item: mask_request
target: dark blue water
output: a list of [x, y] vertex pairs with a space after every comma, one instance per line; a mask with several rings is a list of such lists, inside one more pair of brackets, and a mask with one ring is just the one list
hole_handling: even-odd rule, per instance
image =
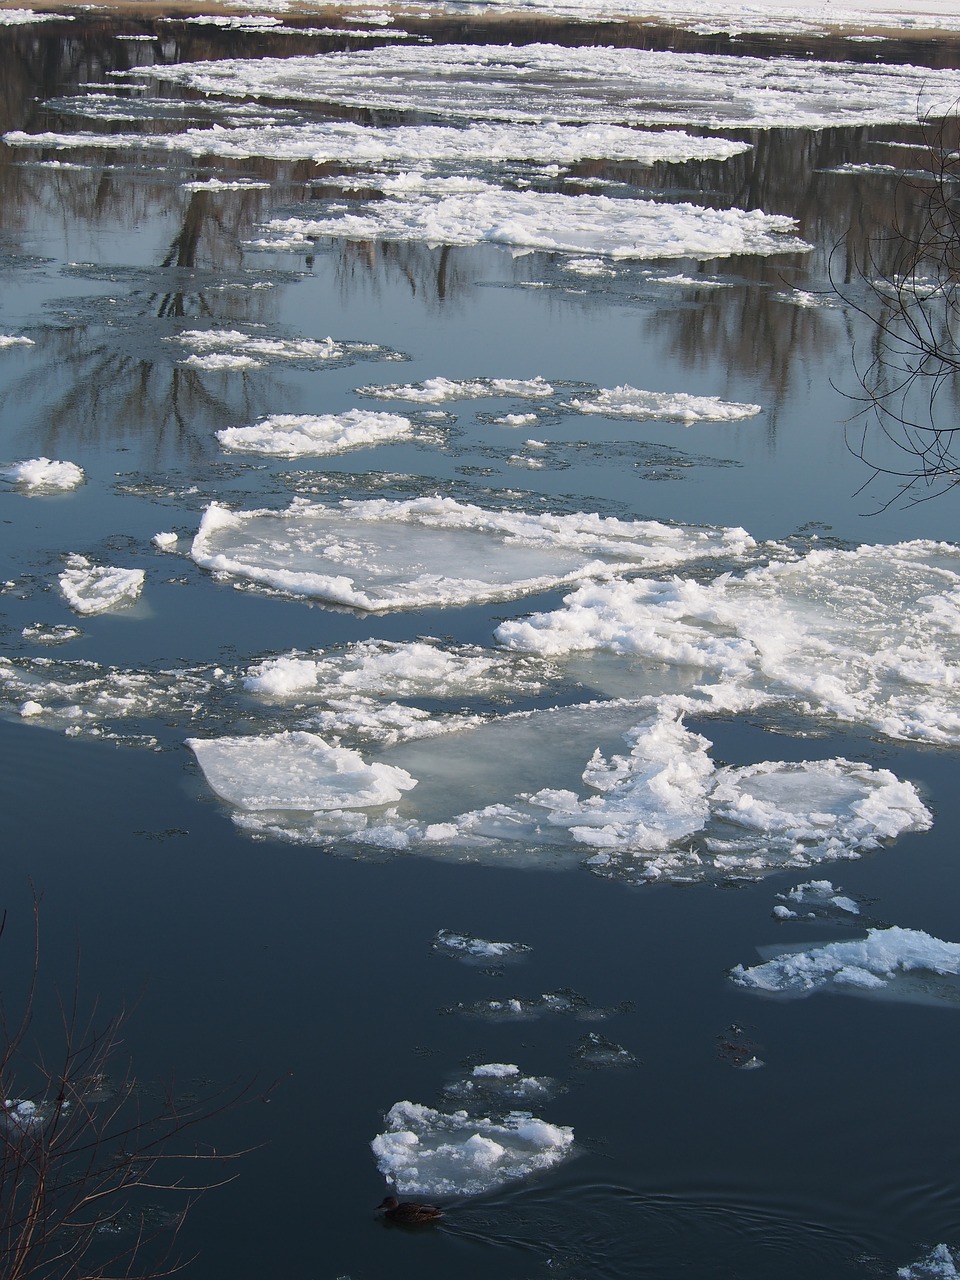
[[[958, 1008], [819, 995], [796, 1001], [761, 1000], [733, 987], [726, 974], [787, 934], [770, 915], [776, 896], [804, 877], [791, 872], [753, 883], [628, 888], [581, 872], [527, 871], [247, 839], [212, 796], [182, 740], [197, 727], [175, 711], [119, 728], [153, 733], [162, 750], [141, 750], [28, 726], [12, 712], [0, 725], [0, 810], [4, 814], [5, 999], [15, 1006], [29, 969], [31, 882], [42, 893], [40, 986], [32, 1037], [41, 1047], [57, 1038], [56, 991], [77, 988], [107, 1014], [129, 1007], [121, 1055], [149, 1091], [166, 1082], [201, 1095], [253, 1079], [244, 1104], [210, 1117], [202, 1136], [224, 1150], [252, 1148], [194, 1208], [176, 1245], [202, 1280], [422, 1277], [700, 1277], [795, 1280], [890, 1276], [940, 1241], [960, 1243], [955, 1069], [960, 1043]], [[209, 500], [282, 508], [294, 494], [405, 497], [433, 491], [482, 504], [743, 526], [757, 538], [786, 538], [811, 528], [856, 544], [955, 534], [953, 499], [874, 512], [889, 494], [856, 495], [866, 475], [842, 436], [857, 385], [849, 350], [872, 335], [852, 311], [796, 309], [773, 300], [783, 287], [825, 288], [828, 251], [857, 208], [872, 231], [893, 198], [887, 179], [819, 176], [804, 139], [778, 133], [761, 207], [798, 214], [815, 254], [709, 264], [736, 282], [731, 290], [664, 289], [637, 272], [616, 290], [523, 287], [564, 278], [548, 256], [513, 259], [501, 251], [323, 245], [312, 257], [244, 252], [240, 244], [266, 216], [310, 198], [312, 174], [256, 160], [237, 169], [272, 182], [271, 190], [192, 197], [177, 185], [202, 167], [92, 152], [78, 171], [39, 168], [26, 153], [2, 148], [0, 330], [32, 336], [37, 347], [0, 352], [0, 458], [68, 457], [86, 468], [87, 484], [63, 498], [0, 491], [3, 557], [0, 632], [7, 654], [150, 671], [184, 663], [240, 669], [263, 656], [366, 639], [430, 636], [487, 645], [499, 620], [558, 605], [560, 594], [490, 606], [370, 617], [237, 590], [150, 546], [153, 533], [173, 528], [186, 546]], [[557, 463], [533, 472], [509, 464], [515, 446], [465, 408], [446, 448], [395, 445], [319, 460], [284, 462], [226, 458], [213, 432], [269, 412], [339, 412], [363, 382], [442, 376], [546, 377], [716, 395], [765, 405], [759, 419], [691, 426], [570, 418], [551, 427]], [[396, 1100], [442, 1105], [443, 1084], [481, 1061], [514, 1062], [565, 1087], [541, 1114], [575, 1130], [576, 1156], [551, 1174], [452, 1205], [436, 1231], [390, 1230], [372, 1212], [385, 1190], [368, 1145]], [[956, 941], [958, 791], [954, 755], [837, 731], [792, 737], [787, 726], [718, 719], [698, 724], [725, 763], [850, 756], [918, 783], [935, 824], [867, 857], [818, 870], [864, 904], [866, 924], [900, 924]], [[65, 30], [0, 31], [0, 55], [9, 71], [3, 128], [61, 127], [41, 104], [133, 56], [106, 19]], [[401, 364], [205, 375], [183, 368], [168, 337], [196, 324], [380, 343], [409, 357]], [[54, 650], [23, 639], [24, 625], [75, 621], [52, 585], [66, 552], [147, 568], [144, 598], [133, 610], [79, 620], [83, 637]], [[557, 1017], [515, 1025], [450, 1014], [456, 1004], [567, 988], [614, 1012], [602, 1024]], [[532, 946], [524, 963], [492, 973], [434, 954], [429, 942], [443, 928]], [[893, 129], [823, 131], [821, 161], [876, 156], [875, 142], [917, 136]], [[584, 1070], [576, 1048], [594, 1028], [636, 1055], [634, 1068]], [[182, 38], [179, 55], [261, 53], [257, 37]], [[737, 1071], [721, 1050], [736, 1033], [757, 1047], [764, 1069]], [[787, 939], [810, 944], [858, 934], [856, 926], [812, 921]], [[730, 200], [742, 177], [734, 162], [710, 175]], [[643, 176], [648, 187], [683, 184], [667, 167]]]

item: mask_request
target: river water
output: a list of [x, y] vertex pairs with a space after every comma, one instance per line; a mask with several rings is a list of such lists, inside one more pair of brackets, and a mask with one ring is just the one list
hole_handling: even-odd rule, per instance
[[[204, 1094], [256, 1076], [250, 1103], [212, 1118], [200, 1138], [247, 1154], [188, 1216], [176, 1247], [203, 1278], [699, 1276], [799, 1280], [889, 1276], [960, 1240], [955, 1064], [960, 1036], [956, 910], [957, 564], [952, 496], [912, 504], [856, 455], [861, 370], [875, 349], [874, 295], [851, 261], [891, 268], [893, 211], [909, 224], [928, 185], [917, 90], [954, 97], [960, 47], [943, 42], [727, 39], [638, 26], [414, 16], [392, 24], [294, 19], [281, 31], [92, 15], [1, 28], [0, 273], [0, 353], [2, 752], [7, 962], [15, 978], [30, 956], [30, 885], [42, 895], [37, 1041], [56, 1036], [55, 989], [131, 1011], [121, 1055], [144, 1085]], [[397, 1231], [373, 1213], [388, 1184], [446, 1207], [436, 1229]], [[765, 959], [805, 954], [808, 981], [757, 972]], [[834, 965], [822, 948], [873, 938]], [[881, 463], [897, 453], [871, 433]]]

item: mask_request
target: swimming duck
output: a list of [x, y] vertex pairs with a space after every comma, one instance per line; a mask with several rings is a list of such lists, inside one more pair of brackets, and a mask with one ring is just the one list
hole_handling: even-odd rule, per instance
[[409, 1225], [419, 1225], [434, 1222], [442, 1216], [441, 1208], [428, 1204], [412, 1202], [401, 1202], [395, 1195], [387, 1195], [376, 1210], [384, 1210], [384, 1217], [391, 1222]]

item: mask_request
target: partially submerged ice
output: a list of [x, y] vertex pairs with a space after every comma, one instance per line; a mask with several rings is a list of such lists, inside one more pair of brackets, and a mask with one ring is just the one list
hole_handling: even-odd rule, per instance
[[811, 880], [795, 886], [786, 892], [777, 895], [779, 902], [773, 909], [774, 917], [781, 920], [793, 920], [801, 918], [815, 918], [825, 913], [829, 915], [860, 915], [860, 907], [856, 900], [837, 892], [830, 880]]
[[942, 941], [922, 931], [893, 926], [883, 929], [871, 929], [863, 939], [831, 943], [802, 950], [778, 954], [763, 963], [750, 967], [738, 965], [730, 972], [734, 983], [751, 991], [800, 996], [819, 990], [829, 990], [852, 994], [882, 994], [893, 999], [943, 1001], [960, 1004], [960, 944]]
[[66, 570], [59, 575], [58, 581], [61, 592], [69, 605], [74, 611], [82, 615], [94, 614], [128, 604], [137, 599], [142, 589], [145, 577], [145, 570], [93, 565], [85, 556], [73, 554], [68, 557]]
[[557, 659], [578, 660], [589, 680], [591, 671], [585, 655], [615, 655], [623, 661], [619, 680], [609, 664], [592, 668], [599, 688], [623, 695], [633, 682], [631, 663], [664, 664], [693, 674], [697, 695], [687, 704], [743, 710], [783, 702], [803, 714], [854, 723], [896, 738], [960, 746], [960, 548], [944, 542], [916, 541], [892, 545], [864, 545], [855, 550], [815, 549], [800, 557], [774, 547], [770, 564], [738, 574], [724, 573], [710, 583], [680, 577], [585, 584], [567, 596], [562, 609], [500, 624], [495, 635], [508, 648]]
[[550, 1101], [560, 1089], [558, 1082], [550, 1076], [525, 1076], [517, 1065], [508, 1063], [484, 1063], [474, 1066], [468, 1077], [455, 1080], [444, 1086], [444, 1095], [469, 1103], [491, 1106], [506, 1102], [518, 1104]]
[[484, 1194], [507, 1183], [552, 1168], [570, 1154], [573, 1146], [573, 1129], [551, 1124], [525, 1111], [511, 1111], [501, 1120], [472, 1116], [463, 1110], [447, 1113], [404, 1100], [395, 1104], [386, 1115], [386, 1129], [370, 1143], [380, 1172], [401, 1194], [443, 1196]]
[[196, 562], [215, 573], [285, 593], [368, 611], [459, 605], [515, 597], [626, 568], [664, 567], [707, 556], [735, 557], [754, 545], [743, 529], [700, 530], [645, 521], [624, 521], [592, 515], [539, 515], [492, 511], [437, 496], [397, 502], [382, 499], [326, 505], [296, 499], [286, 511], [258, 510], [236, 513], [214, 502], [204, 514], [190, 553]]

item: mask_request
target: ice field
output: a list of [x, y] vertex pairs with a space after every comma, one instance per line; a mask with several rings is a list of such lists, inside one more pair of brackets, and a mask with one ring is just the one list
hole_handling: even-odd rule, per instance
[[[960, 746], [960, 569], [953, 492], [898, 491], [899, 437], [872, 433], [861, 381], [903, 288], [927, 317], [947, 296], [935, 262], [901, 278], [896, 236], [918, 236], [937, 170], [955, 154], [960, 20], [944, 0], [870, 6], [626, 0], [440, 0], [386, 7], [273, 1], [171, 10], [0, 10], [5, 92], [0, 108], [0, 520], [0, 767], [9, 846], [2, 938], [13, 994], [27, 964], [32, 892], [42, 907], [37, 1043], [57, 1032], [55, 989], [137, 1012], [123, 1041], [143, 1095], [190, 1099], [253, 1077], [251, 1104], [217, 1112], [198, 1141], [244, 1154], [179, 1226], [188, 1278], [295, 1280], [706, 1277], [716, 1280], [862, 1280], [955, 1276], [960, 1245], [954, 1065], [960, 1047], [956, 752]], [[443, 1204], [439, 1223], [409, 1231], [374, 1213], [390, 1192]], [[34, 1125], [50, 1100], [18, 1080], [4, 1111], [6, 1132]], [[934, 409], [952, 423], [957, 391], [948, 383]]]

